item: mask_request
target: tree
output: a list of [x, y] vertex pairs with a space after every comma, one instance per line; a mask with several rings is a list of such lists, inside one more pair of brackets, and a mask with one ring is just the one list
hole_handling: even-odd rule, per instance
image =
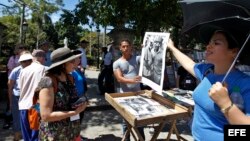
[[[78, 17], [75, 16], [73, 12], [67, 10], [63, 10], [63, 14], [61, 14], [61, 18], [59, 20], [56, 24], [57, 31], [59, 31], [59, 40], [62, 41], [66, 36], [68, 39], [69, 43], [69, 47], [73, 48], [74, 49], [76, 48], [80, 40], [88, 31], [89, 30], [84, 30], [82, 26], [80, 26], [80, 23]], [[62, 45], [62, 43], [61, 41], [61, 45]]]
[[[52, 0], [54, 1], [48, 0], [41, 0], [37, 1], [27, 0], [27, 3], [26, 3], [28, 6], [32, 11], [32, 21], [37, 24], [38, 29], [37, 32], [37, 46], [39, 43], [39, 41], [47, 40], [55, 44], [55, 46], [57, 46], [59, 41], [55, 38], [58, 36], [55, 31], [55, 29], [50, 17], [51, 14], [57, 12], [63, 4], [62, 0]], [[44, 35], [46, 36], [43, 36]]]
[[[22, 15], [20, 19], [20, 28], [21, 26], [24, 18], [30, 15], [31, 13], [31, 19], [29, 25], [31, 28], [30, 23], [37, 25], [36, 26], [35, 28], [33, 25], [33, 29], [37, 29], [35, 33], [32, 30], [32, 36], [31, 36], [27, 36], [33, 38], [35, 34], [37, 39], [33, 40], [36, 41], [36, 46], [38, 45], [39, 41], [46, 40], [52, 40], [52, 41], [57, 43], [56, 39], [55, 38], [57, 35], [50, 33], [56, 33], [54, 29], [54, 27], [49, 16], [53, 13], [57, 12], [63, 5], [62, 0], [40, 0], [36, 1], [32, 0], [9, 0], [10, 4], [10, 6], [5, 6], [4, 10], [5, 14], [12, 15]], [[28, 30], [28, 35], [29, 35], [30, 30], [29, 32]], [[25, 11], [24, 7], [25, 8], [27, 9]], [[20, 14], [23, 13], [25, 14]]]
[[79, 3], [75, 11], [76, 15], [83, 24], [86, 23], [86, 19], [90, 19], [88, 24], [91, 26], [97, 26], [101, 25], [105, 27], [109, 25], [115, 27], [127, 27], [136, 31], [137, 37], [142, 37], [146, 31], [167, 31], [170, 27], [180, 29], [182, 24], [182, 15], [181, 10], [179, 4], [177, 4], [177, 0], [143, 0], [137, 1], [139, 0], [102, 0], [104, 1], [96, 0], [84, 0]]
[[5, 17], [1, 17], [0, 20], [1, 23], [5, 23], [3, 24], [7, 27], [4, 31], [3, 38], [3, 44], [14, 47], [14, 45], [18, 43], [19, 34], [18, 30], [19, 32], [19, 26], [20, 18], [17, 16], [3, 16]]

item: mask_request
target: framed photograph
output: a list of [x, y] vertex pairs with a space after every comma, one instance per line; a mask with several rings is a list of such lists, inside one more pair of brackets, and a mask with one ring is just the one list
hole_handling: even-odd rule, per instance
[[190, 115], [188, 112], [188, 108], [183, 106], [168, 99], [154, 92], [147, 90], [144, 90], [135, 92], [113, 93], [107, 93], [105, 94], [105, 98], [109, 104], [113, 106], [118, 113], [132, 126], [137, 127], [143, 126], [151, 124], [165, 122], [167, 118], [167, 120], [174, 120], [185, 117], [189, 117]]
[[171, 33], [153, 32], [146, 32], [144, 38], [143, 43], [143, 47], [141, 55], [141, 61], [140, 66], [139, 75], [142, 76], [142, 83], [147, 85], [154, 89], [157, 93], [162, 94], [163, 81], [164, 77], [165, 64], [165, 60], [167, 45], [170, 34]]

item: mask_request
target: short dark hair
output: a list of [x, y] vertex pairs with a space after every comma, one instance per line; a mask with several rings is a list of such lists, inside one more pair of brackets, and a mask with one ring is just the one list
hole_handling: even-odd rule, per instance
[[210, 41], [212, 37], [215, 33], [221, 33], [225, 36], [228, 43], [228, 48], [230, 49], [235, 48], [239, 48], [240, 46], [239, 42], [236, 37], [237, 36], [233, 36], [233, 34], [225, 29], [221, 27], [214, 25], [210, 24], [206, 24], [206, 25], [200, 27], [199, 32], [201, 39], [205, 44], [209, 44]]
[[131, 41], [128, 39], [122, 39], [120, 42], [120, 46], [122, 42], [126, 42], [130, 44], [128, 45], [132, 45]]

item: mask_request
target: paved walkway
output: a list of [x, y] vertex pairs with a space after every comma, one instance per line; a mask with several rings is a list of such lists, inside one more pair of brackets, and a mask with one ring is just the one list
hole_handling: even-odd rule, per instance
[[[88, 84], [88, 88], [87, 95], [90, 101], [90, 104], [85, 113], [84, 119], [82, 124], [82, 128], [81, 135], [88, 138], [89, 141], [120, 141], [122, 138], [122, 129], [121, 125], [122, 119], [120, 115], [107, 103], [103, 95], [99, 95], [98, 87], [97, 82], [97, 78], [100, 71], [90, 70], [86, 70], [86, 76]], [[181, 135], [189, 141], [193, 140], [187, 123], [189, 119], [185, 119], [183, 120], [179, 120], [177, 124], [177, 128], [178, 128]], [[4, 119], [0, 118], [0, 141], [9, 141], [13, 140], [12, 131], [11, 129], [7, 130], [2, 129], [3, 124], [3, 120]], [[168, 123], [158, 137], [157, 141], [161, 141], [166, 138], [169, 130], [170, 125]], [[150, 140], [152, 129], [152, 125], [143, 128], [146, 135], [146, 141]], [[171, 135], [171, 141], [175, 141], [177, 136]], [[4, 104], [0, 104], [0, 107], [4, 106]]]

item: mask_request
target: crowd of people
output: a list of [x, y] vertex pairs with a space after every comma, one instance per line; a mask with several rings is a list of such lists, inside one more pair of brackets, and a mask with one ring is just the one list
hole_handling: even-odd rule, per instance
[[[14, 140], [19, 140], [23, 138], [26, 141], [35, 140], [81, 140], [80, 133], [80, 126], [84, 111], [88, 104], [88, 100], [85, 94], [87, 89], [86, 80], [84, 74], [87, 64], [85, 59], [85, 67], [83, 67], [81, 61], [82, 55], [85, 50], [81, 49], [77, 50], [71, 50], [65, 47], [59, 48], [51, 52], [49, 49], [50, 43], [46, 41], [40, 44], [38, 49], [34, 49], [32, 53], [28, 51], [26, 46], [18, 44], [15, 48], [14, 55], [10, 57], [7, 65], [8, 67], [8, 103], [6, 111], [12, 115], [13, 119]], [[34, 99], [38, 100], [40, 120], [39, 129], [35, 129], [31, 128], [29, 117], [30, 115], [30, 110], [34, 104]], [[10, 117], [6, 117], [4, 128], [8, 129], [6, 125], [11, 126], [11, 121], [7, 120]]]
[[[80, 125], [83, 118], [84, 112], [88, 104], [88, 100], [85, 94], [87, 90], [86, 79], [84, 74], [87, 67], [86, 48], [89, 42], [85, 40], [81, 40], [79, 50], [71, 50], [67, 47], [63, 47], [56, 49], [52, 52], [48, 51], [49, 46], [49, 42], [44, 42], [39, 46], [42, 48], [34, 50], [31, 54], [24, 46], [17, 45], [15, 49], [15, 55], [11, 56], [8, 63], [8, 86], [9, 101], [8, 109], [12, 112], [13, 120], [14, 140], [18, 140], [22, 138], [26, 141], [31, 140], [81, 140], [80, 133], [81, 129]], [[193, 138], [198, 141], [223, 140], [224, 135], [223, 126], [227, 124], [249, 124], [249, 115], [250, 108], [248, 100], [250, 97], [250, 85], [246, 85], [250, 80], [250, 76], [242, 72], [235, 67], [230, 72], [224, 83], [222, 81], [234, 60], [241, 46], [230, 32], [218, 27], [209, 27], [204, 26], [200, 31], [200, 35], [204, 40], [207, 45], [205, 57], [206, 63], [201, 62], [197, 63], [190, 57], [179, 50], [170, 38], [168, 43], [167, 48], [174, 56], [181, 66], [178, 70], [178, 75], [176, 87], [187, 90], [192, 90], [195, 104], [192, 125], [191, 129]], [[121, 54], [120, 58], [114, 60], [111, 52], [109, 52], [107, 47], [102, 47], [103, 55], [103, 59], [102, 68], [98, 80], [99, 90], [102, 95], [108, 90], [103, 87], [103, 83], [104, 79], [107, 84], [116, 81], [118, 84], [115, 92], [120, 93], [141, 91], [141, 77], [146, 77], [159, 85], [161, 81], [161, 66], [163, 62], [160, 60], [162, 52], [161, 48], [163, 39], [160, 37], [154, 37], [152, 44], [145, 46], [146, 50], [144, 58], [144, 71], [142, 76], [139, 76], [139, 72], [141, 57], [133, 54], [133, 46], [130, 40], [126, 39], [121, 40], [119, 46]], [[34, 96], [38, 99], [40, 107], [40, 125], [38, 130], [31, 130], [28, 119], [28, 111], [32, 107]], [[242, 107], [236, 105], [230, 96], [236, 86], [239, 90], [238, 91], [244, 101]], [[144, 127], [137, 127], [144, 140], [145, 136], [143, 131]], [[122, 121], [124, 135], [127, 131], [126, 121]], [[207, 28], [211, 31], [208, 35]]]

